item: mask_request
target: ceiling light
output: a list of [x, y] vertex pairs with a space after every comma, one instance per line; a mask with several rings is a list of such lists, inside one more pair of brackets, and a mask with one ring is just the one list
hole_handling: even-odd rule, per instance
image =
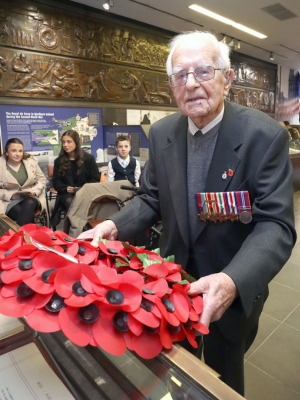
[[267, 37], [267, 36], [235, 22], [208, 10], [195, 4], [189, 6], [189, 8], [193, 10], [198, 12], [215, 19], [219, 21], [234, 27], [245, 32], [255, 36], [262, 39]]
[[240, 42], [239, 39], [235, 45], [234, 46], [235, 51], [236, 49], [240, 49], [241, 45], [240, 46]]
[[229, 44], [230, 47], [234, 47], [235, 43], [234, 44], [234, 40], [232, 37], [231, 40]]
[[275, 58], [275, 56], [273, 52], [271, 52], [269, 56], [270, 61], [271, 60], [274, 60]]
[[225, 44], [226, 44], [229, 38], [225, 35], [224, 34], [222, 41], [221, 42]]
[[114, 6], [113, 1], [114, 0], [106, 0], [103, 4], [103, 8], [106, 10], [108, 10], [112, 7]]

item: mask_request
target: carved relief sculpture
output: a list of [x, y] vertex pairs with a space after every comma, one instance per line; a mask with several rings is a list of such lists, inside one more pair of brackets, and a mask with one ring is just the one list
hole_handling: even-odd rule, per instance
[[[176, 106], [172, 92], [166, 81], [165, 65], [168, 53], [167, 43], [170, 38], [154, 29], [144, 28], [118, 20], [112, 23], [114, 17], [109, 21], [96, 11], [92, 13], [75, 4], [66, 6], [57, 2], [55, 7], [45, 0], [22, 2], [18, 0], [0, 0], [0, 88], [1, 96], [46, 98], [53, 99], [58, 98], [72, 100], [81, 99], [89, 101], [111, 102], [116, 103], [152, 104], [160, 106]], [[270, 113], [274, 112], [275, 75], [274, 71], [241, 58], [232, 60], [232, 65], [235, 72], [235, 80], [227, 98], [240, 104], [256, 108]], [[5, 72], [5, 80], [1, 78]]]
[[1, 80], [3, 73], [7, 71], [8, 67], [5, 65], [7, 64], [6, 60], [2, 57], [0, 57], [0, 95], [2, 92], [2, 87]]

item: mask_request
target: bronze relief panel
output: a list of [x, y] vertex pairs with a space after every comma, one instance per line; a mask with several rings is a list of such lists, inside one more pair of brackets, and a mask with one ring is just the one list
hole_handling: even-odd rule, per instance
[[56, 56], [42, 54], [0, 47], [0, 96], [24, 97], [72, 99], [76, 100], [81, 99], [92, 101], [141, 104], [150, 104], [176, 106], [171, 90], [165, 80], [167, 76], [162, 73], [110, 64]]

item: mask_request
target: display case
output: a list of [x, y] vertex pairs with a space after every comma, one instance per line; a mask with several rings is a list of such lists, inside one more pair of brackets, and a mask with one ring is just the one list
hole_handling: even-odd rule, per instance
[[[70, 395], [79, 400], [133, 400], [137, 399], [166, 400], [202, 400], [206, 399], [235, 400], [242, 399], [242, 397], [218, 379], [218, 374], [208, 367], [200, 360], [176, 343], [170, 350], [164, 350], [156, 357], [150, 360], [142, 359], [133, 352], [128, 350], [121, 356], [114, 356], [105, 352], [101, 348], [92, 346], [80, 347], [71, 342], [62, 332], [48, 333], [39, 333], [32, 331], [31, 337], [10, 345], [5, 351], [9, 351], [29, 344], [34, 342], [44, 358], [58, 377], [69, 390]], [[10, 229], [17, 230], [18, 226], [4, 215], [0, 215], [0, 231], [2, 235]], [[62, 399], [51, 394], [49, 388], [46, 395], [53, 400], [60, 400]], [[16, 400], [27, 400], [27, 397], [12, 397]], [[52, 390], [57, 386], [53, 380]], [[37, 399], [45, 399], [37, 395]]]

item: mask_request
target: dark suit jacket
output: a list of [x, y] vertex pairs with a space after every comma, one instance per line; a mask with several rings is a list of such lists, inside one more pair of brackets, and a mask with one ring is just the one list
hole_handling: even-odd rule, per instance
[[[53, 186], [58, 193], [54, 208], [52, 212], [51, 220], [53, 220], [51, 224], [54, 226], [54, 222], [53, 218], [56, 214], [59, 206], [59, 199], [62, 194], [67, 194], [67, 186], [74, 186], [72, 174], [70, 168], [63, 177], [58, 174], [60, 163], [60, 159], [56, 158], [54, 163], [53, 178], [52, 180]], [[84, 151], [84, 160], [82, 165], [80, 174], [77, 176], [78, 186], [81, 187], [86, 183], [91, 183], [100, 182], [100, 175], [94, 156]]]
[[[253, 221], [247, 225], [237, 222], [216, 223], [199, 221], [198, 234], [193, 246], [200, 276], [204, 276], [222, 271], [230, 276], [237, 286], [239, 296], [217, 323], [222, 333], [228, 340], [237, 341], [245, 331], [249, 332], [256, 325], [268, 292], [267, 285], [280, 270], [289, 257], [296, 238], [293, 212], [292, 169], [288, 154], [289, 140], [287, 130], [262, 112], [225, 102], [225, 109], [206, 183], [206, 192], [238, 191], [248, 190], [252, 207]], [[187, 166], [187, 118], [180, 113], [176, 113], [157, 122], [151, 127], [149, 137], [150, 157], [144, 172], [142, 185], [138, 196], [123, 209], [110, 218], [116, 223], [121, 241], [133, 236], [158, 220], [162, 220], [164, 229], [160, 244], [162, 256], [174, 254], [176, 262], [188, 271], [189, 246], [187, 188], [186, 182]], [[222, 174], [230, 169], [234, 171], [233, 176], [223, 180]]]

